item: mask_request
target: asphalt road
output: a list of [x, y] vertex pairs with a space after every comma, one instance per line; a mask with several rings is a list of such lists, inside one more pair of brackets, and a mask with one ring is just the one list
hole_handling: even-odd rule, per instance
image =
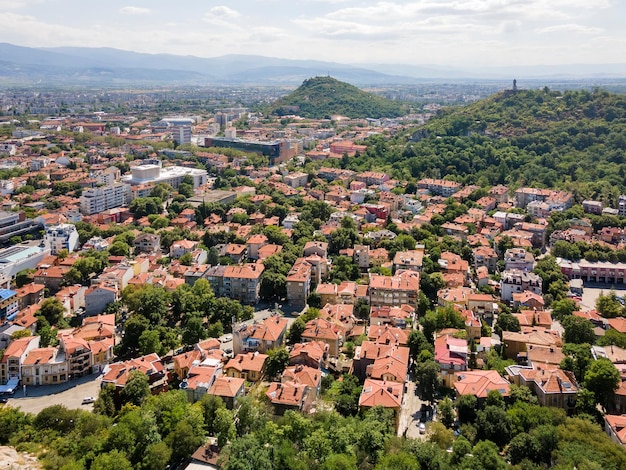
[[94, 374], [63, 384], [26, 387], [26, 397], [22, 388], [9, 398], [8, 405], [13, 407], [20, 408], [22, 411], [36, 414], [45, 408], [54, 405], [63, 405], [70, 409], [75, 409], [92, 410], [93, 404], [87, 404], [83, 405], [82, 402], [85, 397], [92, 397], [97, 398], [100, 389], [101, 377], [99, 374]]

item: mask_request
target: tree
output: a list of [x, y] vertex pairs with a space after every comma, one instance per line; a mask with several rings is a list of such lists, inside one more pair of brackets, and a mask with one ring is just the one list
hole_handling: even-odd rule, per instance
[[153, 353], [159, 353], [161, 350], [160, 336], [159, 331], [151, 329], [145, 329], [139, 338], [139, 350], [140, 354], [145, 355]]
[[505, 410], [498, 406], [486, 406], [484, 410], [478, 411], [477, 416], [476, 423], [479, 439], [486, 439], [495, 443], [500, 447], [504, 446], [510, 439], [511, 431], [511, 419]]
[[183, 344], [190, 345], [195, 344], [204, 339], [208, 338], [208, 333], [206, 329], [203, 324], [203, 321], [200, 315], [196, 313], [188, 316], [186, 323], [182, 331], [182, 340]]
[[508, 455], [511, 463], [515, 465], [526, 459], [534, 461], [538, 458], [538, 446], [534, 438], [529, 433], [520, 433], [512, 438], [509, 444], [508, 451]]
[[126, 257], [130, 256], [131, 251], [131, 247], [127, 244], [121, 241], [117, 241], [112, 244], [109, 248], [109, 254], [113, 256], [124, 256]]
[[116, 449], [110, 452], [100, 454], [92, 461], [90, 468], [92, 470], [133, 470], [133, 466], [124, 454]]
[[259, 291], [259, 296], [265, 300], [280, 299], [286, 297], [287, 293], [286, 286], [286, 276], [282, 274], [270, 271], [263, 274]]
[[267, 378], [274, 378], [280, 375], [285, 369], [289, 362], [289, 352], [285, 347], [281, 347], [268, 351], [268, 357], [265, 364]]
[[52, 297], [45, 300], [41, 305], [40, 309], [36, 312], [36, 316], [40, 316], [46, 319], [47, 322], [51, 325], [55, 325], [64, 317], [65, 309], [61, 301], [54, 297]]
[[288, 344], [292, 345], [300, 342], [302, 334], [306, 330], [306, 325], [302, 318], [299, 317], [293, 322], [288, 331], [286, 336]]
[[36, 272], [32, 269], [25, 269], [18, 272], [15, 279], [16, 287], [19, 288], [23, 287], [25, 285], [33, 282], [33, 273]]
[[617, 317], [621, 315], [624, 309], [622, 305], [617, 298], [617, 296], [612, 289], [608, 295], [600, 294], [596, 301], [596, 309], [603, 317], [608, 318], [613, 318]]
[[439, 365], [433, 360], [430, 360], [417, 364], [415, 376], [419, 387], [420, 395], [423, 400], [429, 401], [433, 400], [435, 391], [439, 384]]
[[419, 464], [415, 458], [409, 454], [401, 451], [401, 452], [385, 455], [380, 458], [374, 470], [419, 470], [420, 468]]
[[115, 396], [115, 385], [111, 384], [107, 384], [100, 389], [97, 400], [94, 402], [93, 409], [94, 412], [105, 416], [114, 417], [116, 410], [114, 398]]
[[146, 450], [144, 457], [141, 463], [141, 470], [165, 470], [172, 455], [172, 449], [163, 441], [161, 441], [156, 443], [149, 445]]
[[476, 417], [477, 401], [476, 395], [468, 394], [466, 395], [461, 395], [456, 401], [456, 406], [458, 414], [459, 421], [462, 423], [473, 423]]
[[579, 344], [584, 343], [595, 344], [595, 334], [593, 330], [593, 326], [589, 320], [581, 317], [571, 316], [567, 316], [561, 322], [564, 329], [563, 339], [567, 343], [574, 343]]
[[335, 403], [335, 409], [343, 416], [354, 416], [358, 411], [358, 403], [362, 388], [360, 385], [356, 376], [349, 374], [344, 374], [342, 381], [337, 381], [338, 387], [338, 394]]
[[442, 450], [449, 448], [452, 444], [454, 440], [454, 435], [453, 431], [449, 429], [441, 422], [435, 422], [430, 423], [428, 427], [429, 441], [434, 443], [438, 445]]
[[139, 406], [150, 396], [150, 389], [147, 377], [145, 373], [139, 370], [134, 370], [129, 373], [129, 377], [121, 393], [121, 397], [125, 403], [130, 403]]
[[593, 357], [591, 353], [591, 346], [586, 343], [581, 344], [567, 343], [563, 345], [562, 351], [566, 357], [561, 361], [560, 366], [561, 369], [570, 371], [575, 375], [576, 379], [579, 383], [583, 382], [587, 369], [593, 360]]
[[606, 411], [610, 403], [615, 391], [618, 387], [621, 380], [619, 372], [610, 360], [606, 358], [599, 358], [591, 363], [585, 374], [584, 381], [584, 387], [594, 393], [598, 401]]
[[248, 470], [269, 469], [273, 468], [272, 462], [270, 456], [270, 447], [264, 445], [253, 435], [245, 435], [245, 436], [232, 440], [229, 446], [225, 449], [225, 453], [220, 457], [223, 461], [222, 470]]
[[426, 350], [433, 352], [433, 347], [427, 339], [423, 332], [417, 329], [412, 329], [409, 334], [407, 344], [409, 348], [411, 358], [414, 362], [416, 360], [421, 351]]
[[553, 318], [562, 321], [566, 317], [572, 314], [576, 309], [576, 303], [572, 299], [567, 298], [563, 299], [554, 301], [551, 305]]
[[193, 258], [190, 252], [187, 252], [180, 257], [179, 261], [181, 265], [186, 266], [191, 266], [193, 261]]
[[453, 424], [455, 419], [455, 415], [453, 405], [451, 399], [446, 397], [439, 402], [439, 408], [438, 410], [439, 414], [439, 418], [442, 424], [447, 428], [451, 428]]
[[521, 330], [519, 321], [516, 317], [511, 314], [507, 313], [499, 313], [497, 321], [495, 327], [495, 333], [502, 337], [502, 332], [505, 331], [520, 332]]
[[506, 468], [506, 464], [499, 455], [497, 445], [488, 440], [484, 440], [476, 444], [472, 450], [472, 454], [473, 456], [471, 460], [472, 464], [467, 468], [479, 468], [482, 470], [502, 470]]

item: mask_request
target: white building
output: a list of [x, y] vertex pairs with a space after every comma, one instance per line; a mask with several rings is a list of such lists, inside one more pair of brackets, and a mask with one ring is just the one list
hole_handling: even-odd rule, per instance
[[131, 189], [130, 185], [121, 183], [114, 183], [113, 185], [94, 188], [89, 188], [84, 190], [80, 198], [80, 209], [82, 214], [87, 215], [97, 214], [108, 209], [124, 206], [130, 202], [131, 198]]
[[525, 272], [517, 270], [513, 270], [509, 271], [503, 271], [500, 284], [501, 290], [501, 299], [506, 302], [512, 302], [513, 298], [513, 294], [520, 293], [526, 291], [530, 291], [538, 295], [542, 295], [542, 279], [537, 274], [530, 272]]
[[44, 243], [46, 247], [50, 249], [51, 254], [56, 255], [63, 249], [67, 249], [70, 253], [76, 250], [79, 244], [79, 236], [75, 226], [71, 224], [61, 224], [48, 227], [44, 236]]
[[174, 139], [178, 145], [191, 144], [192, 130], [191, 126], [180, 126], [175, 129], [174, 134]]
[[136, 166], [132, 168], [132, 175], [127, 175], [122, 177], [122, 181], [134, 185], [139, 185], [153, 183], [155, 184], [162, 183], [168, 184], [176, 189], [180, 184], [185, 176], [192, 177], [194, 189], [207, 183], [208, 174], [206, 170], [200, 169], [177, 166], [162, 168], [160, 164], [145, 164]]

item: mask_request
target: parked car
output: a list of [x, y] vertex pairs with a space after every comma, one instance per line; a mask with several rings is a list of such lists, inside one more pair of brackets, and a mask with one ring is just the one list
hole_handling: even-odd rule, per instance
[[6, 397], [0, 397], [0, 404], [4, 404], [8, 403], [8, 398]]
[[233, 338], [232, 334], [227, 334], [221, 338], [221, 342], [224, 343], [225, 343], [229, 342], [233, 340]]
[[421, 434], [425, 434], [426, 430], [426, 427], [424, 422], [420, 423], [418, 427], [420, 435]]
[[96, 400], [96, 398], [92, 396], [90, 396], [83, 398], [82, 403], [83, 404], [90, 404], [95, 402]]

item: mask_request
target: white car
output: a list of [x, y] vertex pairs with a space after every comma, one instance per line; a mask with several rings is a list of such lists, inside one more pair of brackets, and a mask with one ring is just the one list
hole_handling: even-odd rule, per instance
[[418, 427], [420, 435], [421, 434], [425, 434], [426, 430], [426, 427], [424, 422], [420, 423]]
[[96, 398], [92, 396], [87, 397], [83, 398], [82, 403], [83, 404], [90, 404], [95, 402], [96, 400]]
[[231, 334], [227, 334], [229, 335], [226, 335], [221, 338], [221, 342], [224, 343], [225, 343], [229, 342], [233, 340], [233, 338]]

